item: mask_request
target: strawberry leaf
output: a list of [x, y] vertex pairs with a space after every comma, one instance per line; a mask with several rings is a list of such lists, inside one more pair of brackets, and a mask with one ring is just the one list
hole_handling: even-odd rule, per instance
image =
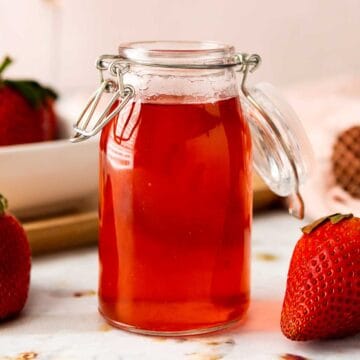
[[335, 214], [331, 216], [330, 215], [330, 220], [332, 224], [336, 224], [345, 219], [349, 219], [353, 217], [353, 214], [349, 213], [351, 214]]
[[329, 220], [329, 216], [325, 216], [304, 227], [301, 229], [304, 234], [309, 234], [317, 228], [324, 223]]
[[321, 218], [306, 226], [301, 229], [304, 234], [309, 234], [323, 224], [329, 221], [333, 224], [336, 224], [345, 219], [353, 218], [353, 214], [346, 214], [334, 213], [336, 214], [329, 215]]
[[11, 88], [21, 94], [32, 107], [38, 108], [42, 106], [47, 99], [56, 99], [57, 95], [55, 91], [50, 88], [45, 87], [41, 86], [38, 82], [31, 80], [4, 80], [1, 75], [4, 70], [12, 63], [12, 59], [10, 57], [6, 56], [0, 64], [0, 87], [7, 86]]
[[46, 99], [50, 98], [55, 99], [57, 98], [57, 94], [50, 88], [42, 87], [38, 82], [30, 80], [3, 80], [3, 84], [10, 87], [21, 94], [27, 101], [32, 107], [38, 108], [44, 103]]

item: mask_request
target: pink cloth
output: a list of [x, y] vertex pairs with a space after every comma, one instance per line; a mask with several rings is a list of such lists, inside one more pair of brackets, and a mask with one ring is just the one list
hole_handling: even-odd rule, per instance
[[360, 217], [360, 200], [353, 197], [336, 184], [332, 169], [331, 158], [334, 144], [339, 134], [354, 126], [360, 126], [360, 77], [350, 76], [343, 76], [337, 78], [298, 85], [288, 89], [285, 94], [299, 116], [307, 132], [315, 154], [315, 166], [309, 179], [303, 188], [303, 192], [306, 208], [306, 217], [315, 218], [337, 212], [347, 213], [351, 212]]

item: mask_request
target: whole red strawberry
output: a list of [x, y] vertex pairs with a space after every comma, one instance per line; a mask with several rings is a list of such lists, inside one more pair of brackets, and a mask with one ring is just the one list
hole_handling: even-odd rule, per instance
[[54, 102], [56, 95], [52, 89], [42, 87], [39, 83], [29, 80], [8, 80], [2, 78], [2, 73], [11, 63], [11, 59], [6, 57], [2, 64], [0, 64], [0, 145], [9, 145], [20, 144], [43, 141], [55, 139], [57, 134], [57, 121], [54, 109]]
[[27, 237], [23, 228], [16, 218], [9, 214], [5, 213], [7, 202], [5, 198], [0, 193], [0, 321], [17, 315], [23, 308], [27, 299], [29, 287], [30, 278], [31, 256], [29, 243]]
[[304, 234], [295, 247], [288, 274], [287, 287], [281, 317], [281, 329], [285, 336], [293, 340], [309, 340], [333, 338], [340, 338], [360, 332], [360, 219], [349, 215], [334, 214], [319, 220], [303, 229]]

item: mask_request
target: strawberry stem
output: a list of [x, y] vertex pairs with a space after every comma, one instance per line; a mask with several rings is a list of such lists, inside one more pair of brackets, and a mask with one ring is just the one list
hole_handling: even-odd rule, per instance
[[5, 211], [6, 210], [8, 206], [8, 202], [6, 198], [1, 194], [0, 195], [0, 216], [4, 215]]
[[12, 59], [8, 56], [6, 56], [3, 61], [0, 65], [0, 77], [2, 73], [12, 62]]

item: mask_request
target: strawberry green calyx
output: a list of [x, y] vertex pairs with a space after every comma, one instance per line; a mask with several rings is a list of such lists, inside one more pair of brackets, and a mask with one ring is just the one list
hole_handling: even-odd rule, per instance
[[306, 226], [301, 229], [304, 234], [309, 234], [319, 227], [320, 226], [328, 221], [329, 221], [333, 224], [336, 224], [340, 222], [345, 219], [349, 219], [353, 217], [353, 214], [346, 214], [334, 213], [336, 214], [329, 215], [321, 218], [310, 224]]
[[49, 98], [54, 100], [58, 97], [55, 91], [48, 87], [44, 87], [37, 82], [32, 80], [13, 80], [3, 79], [2, 74], [5, 69], [13, 62], [11, 58], [7, 56], [0, 65], [0, 87], [7, 86], [11, 88], [21, 94], [32, 107], [37, 108], [41, 107]]
[[2, 82], [21, 94], [28, 102], [31, 106], [37, 108], [41, 106], [45, 101], [45, 100], [50, 98], [55, 100], [57, 98], [57, 94], [50, 88], [42, 87], [38, 82], [30, 80], [6, 80]]
[[0, 195], [0, 216], [4, 215], [5, 212], [8, 206], [8, 202], [6, 198], [1, 194]]

